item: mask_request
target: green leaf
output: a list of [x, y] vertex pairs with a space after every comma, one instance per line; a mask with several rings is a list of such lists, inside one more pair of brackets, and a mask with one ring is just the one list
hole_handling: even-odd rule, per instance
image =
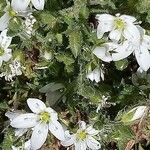
[[41, 16], [39, 16], [43, 24], [48, 24], [48, 27], [49, 25], [52, 29], [54, 27], [57, 21], [57, 17], [56, 19], [52, 14], [51, 16], [50, 12], [45, 11], [39, 14]]
[[12, 147], [14, 140], [14, 131], [13, 133], [12, 129], [8, 129], [6, 133], [5, 134], [4, 140], [2, 144], [2, 150], [11, 150], [12, 148]]
[[57, 83], [53, 82], [51, 83], [50, 83], [40, 89], [39, 92], [44, 93], [53, 92], [58, 90], [64, 88], [64, 85], [60, 83]]
[[50, 92], [46, 93], [46, 101], [49, 106], [52, 106], [56, 104], [60, 99], [63, 95], [65, 93], [58, 91], [54, 91], [56, 92]]
[[71, 29], [71, 31], [69, 33], [69, 48], [71, 48], [72, 54], [73, 54], [75, 58], [77, 58], [81, 51], [81, 48], [82, 44], [81, 46], [82, 42], [82, 35], [80, 29], [76, 28], [75, 29]]
[[116, 60], [115, 65], [117, 69], [122, 71], [123, 70], [126, 68], [127, 68], [128, 64], [129, 64], [127, 59], [122, 59], [124, 60], [117, 61]]

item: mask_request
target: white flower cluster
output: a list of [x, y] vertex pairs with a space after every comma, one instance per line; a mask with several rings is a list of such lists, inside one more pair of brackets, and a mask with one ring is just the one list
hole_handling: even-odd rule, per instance
[[145, 30], [140, 26], [138, 24], [136, 21], [136, 18], [132, 17], [132, 16], [116, 14], [118, 15], [114, 16], [113, 16], [109, 14], [101, 14], [96, 16], [97, 21], [98, 19], [97, 36], [99, 39], [103, 37], [105, 33], [109, 33], [107, 37], [111, 40], [109, 42], [105, 43], [101, 46], [96, 47], [93, 52], [97, 57], [105, 62], [116, 61], [122, 60], [123, 59], [127, 57], [131, 54], [133, 53], [135, 56], [138, 63], [140, 67], [143, 71], [147, 71], [150, 67], [150, 51], [149, 53], [150, 47], [150, 36], [149, 36], [145, 34]]
[[[3, 62], [7, 62], [12, 59], [13, 55], [12, 57], [12, 50], [8, 48], [10, 46], [12, 39], [12, 37], [7, 36], [7, 30], [10, 19], [16, 16], [23, 16], [25, 19], [25, 23], [24, 21], [25, 26], [25, 30], [28, 35], [31, 36], [33, 29], [33, 25], [36, 21], [31, 12], [31, 11], [28, 6], [29, 6], [30, 2], [32, 3], [34, 7], [38, 10], [43, 10], [44, 8], [45, 0], [11, 0], [11, 2], [10, 2], [7, 0], [6, 1], [7, 5], [5, 9], [4, 10], [5, 14], [0, 17], [0, 31], [2, 31], [0, 35], [0, 67], [1, 67]], [[13, 59], [14, 59], [5, 70], [0, 75], [0, 77], [5, 77], [5, 80], [10, 81], [12, 81], [14, 77], [22, 74], [22, 69], [21, 62], [18, 60], [14, 58]]]
[[[61, 144], [64, 146], [69, 146], [73, 145], [75, 146], [75, 150], [85, 150], [88, 148], [87, 147], [94, 150], [102, 148], [99, 142], [95, 140], [93, 136], [97, 135], [100, 132], [96, 130], [91, 126], [87, 127], [86, 126], [85, 122], [81, 121], [79, 124], [79, 128], [75, 134], [70, 135], [68, 131], [65, 132], [62, 126], [58, 121], [58, 114], [51, 108], [46, 106], [41, 100], [33, 98], [28, 98], [27, 103], [29, 107], [32, 111], [34, 113], [28, 113], [24, 114], [18, 113], [7, 112], [6, 115], [10, 120], [11, 121], [10, 125], [15, 128], [16, 128], [15, 135], [17, 136], [21, 136], [30, 129], [34, 130], [33, 131], [30, 139], [26, 142], [25, 142], [23, 146], [25, 150], [35, 150], [39, 149], [43, 145], [46, 140], [48, 135], [48, 131], [49, 131], [59, 140], [61, 140]], [[19, 150], [19, 148], [12, 146], [12, 150]]]
[[7, 71], [1, 73], [0, 76], [1, 77], [5, 77], [5, 80], [8, 81], [13, 81], [13, 77], [17, 76], [22, 75], [22, 67], [20, 62], [16, 59], [15, 59], [12, 64], [9, 64], [9, 67]]
[[36, 20], [32, 14], [33, 13], [29, 13], [25, 19], [26, 19], [25, 22], [26, 29], [25, 27], [25, 29], [27, 34], [31, 36], [33, 31], [33, 26], [36, 21]]

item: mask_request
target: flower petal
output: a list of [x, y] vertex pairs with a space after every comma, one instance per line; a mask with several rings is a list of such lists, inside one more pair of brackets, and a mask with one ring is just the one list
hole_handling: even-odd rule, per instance
[[139, 43], [141, 37], [140, 32], [137, 27], [133, 24], [132, 23], [128, 23], [126, 26], [126, 27], [123, 32], [124, 37], [128, 40], [136, 43]]
[[149, 49], [150, 49], [150, 36], [146, 35], [144, 35], [143, 39], [143, 43], [141, 43]]
[[65, 139], [65, 135], [64, 130], [61, 124], [57, 121], [52, 121], [54, 122], [50, 122], [49, 125], [49, 129], [52, 134], [58, 139], [62, 141], [66, 140]]
[[61, 144], [66, 147], [69, 146], [73, 145], [75, 142], [75, 136], [74, 135], [70, 135], [69, 131], [67, 131], [69, 130], [65, 131], [65, 140], [60, 142], [62, 143]]
[[135, 51], [135, 55], [138, 63], [141, 68], [145, 71], [147, 71], [150, 67], [150, 53], [146, 47], [144, 46], [140, 46], [140, 49]]
[[32, 113], [28, 113], [26, 114], [22, 114], [17, 117], [13, 119], [10, 125], [15, 128], [30, 128], [35, 126], [36, 125], [38, 120], [38, 116]]
[[12, 8], [17, 11], [22, 11], [26, 10], [30, 2], [30, 0], [12, 0], [11, 3]]
[[84, 121], [80, 121], [79, 123], [79, 127], [81, 130], [85, 130], [86, 128], [86, 123]]
[[43, 10], [44, 8], [45, 0], [31, 0], [33, 5], [34, 5], [35, 8], [39, 10]]
[[109, 38], [114, 41], [118, 41], [117, 42], [120, 40], [122, 32], [121, 30], [112, 30], [109, 35]]
[[122, 16], [118, 17], [122, 19], [126, 22], [132, 23], [136, 21], [136, 18], [132, 16], [126, 15], [120, 15]]
[[94, 150], [99, 149], [101, 148], [101, 144], [96, 140], [92, 137], [90, 135], [86, 140], [86, 142], [89, 148]]
[[11, 17], [10, 17], [8, 13], [5, 13], [0, 19], [0, 31], [2, 31], [8, 27], [9, 21]]
[[107, 14], [104, 14], [100, 15], [96, 15], [96, 19], [98, 19], [98, 24], [99, 22], [97, 29], [97, 36], [99, 39], [102, 38], [102, 37], [104, 33], [112, 30], [114, 25], [114, 21], [115, 17], [111, 15]]
[[29, 140], [25, 142], [24, 147], [25, 150], [31, 150], [31, 140]]
[[100, 131], [96, 130], [91, 126], [89, 126], [86, 130], [89, 135], [94, 136], [98, 134], [99, 132]]
[[39, 124], [35, 126], [31, 137], [31, 148], [33, 149], [37, 149], [41, 148], [41, 147], [44, 143], [46, 140], [48, 133], [48, 124], [43, 123], [39, 123]]
[[77, 141], [79, 142], [75, 143], [75, 150], [86, 150], [87, 146], [85, 141]]
[[134, 51], [134, 47], [131, 46], [133, 45], [129, 45], [131, 44], [127, 41], [126, 41], [122, 44], [124, 45], [121, 45], [113, 51], [115, 52], [113, 54], [112, 52], [112, 57], [113, 61], [118, 61], [123, 59], [127, 57]]
[[100, 82], [100, 76], [101, 72], [100, 69], [96, 68], [91, 72], [90, 72], [85, 76], [92, 81], [94, 81], [94, 79], [97, 83]]
[[15, 132], [15, 136], [19, 137], [23, 135], [23, 134], [27, 132], [28, 129], [24, 128], [23, 129], [19, 128], [20, 129], [16, 129]]
[[9, 111], [5, 113], [5, 117], [6, 115], [11, 121], [15, 118], [21, 114], [21, 111], [20, 113], [18, 112], [11, 112]]
[[[139, 106], [135, 108], [136, 110], [131, 120], [132, 121], [139, 119], [143, 116], [147, 108], [146, 106]], [[131, 111], [135, 111], [133, 110], [135, 109], [131, 110]]]
[[27, 98], [27, 103], [29, 107], [32, 111], [33, 112], [38, 114], [39, 113], [42, 111], [44, 111], [46, 109], [46, 105], [40, 100], [35, 98], [29, 98], [28, 100]]

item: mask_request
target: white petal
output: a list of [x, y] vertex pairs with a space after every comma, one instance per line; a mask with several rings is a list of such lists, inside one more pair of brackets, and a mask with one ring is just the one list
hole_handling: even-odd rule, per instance
[[84, 121], [80, 121], [79, 123], [79, 127], [81, 130], [85, 130], [86, 128], [86, 123]]
[[31, 0], [33, 5], [34, 5], [35, 8], [39, 10], [43, 10], [44, 8], [45, 0]]
[[96, 19], [97, 19], [102, 22], [107, 21], [112, 21], [110, 22], [114, 21], [115, 17], [109, 14], [98, 14], [96, 15]]
[[86, 150], [87, 146], [85, 141], [77, 141], [79, 142], [75, 143], [75, 150]]
[[87, 78], [91, 80], [92, 81], [94, 81], [94, 76], [93, 72], [91, 72], [87, 74], [86, 77]]
[[46, 105], [40, 100], [35, 98], [29, 98], [28, 100], [27, 98], [27, 103], [29, 107], [32, 111], [33, 112], [38, 114], [39, 113], [45, 110], [46, 109]]
[[141, 37], [140, 32], [136, 26], [131, 23], [128, 23], [126, 26], [126, 27], [123, 32], [124, 37], [128, 40], [136, 43], [139, 42]]
[[33, 127], [37, 124], [38, 116], [32, 113], [28, 113], [26, 114], [22, 114], [17, 117], [14, 119], [12, 121], [10, 125], [15, 128], [29, 128]]
[[132, 119], [131, 120], [133, 121], [141, 118], [144, 114], [147, 108], [146, 106], [139, 106], [134, 109], [130, 111], [134, 111], [136, 109], [135, 113], [134, 114]]
[[75, 136], [74, 135], [70, 135], [69, 131], [65, 131], [65, 140], [60, 142], [62, 143], [61, 144], [66, 147], [69, 146], [73, 145], [75, 142]]
[[100, 131], [96, 130], [91, 126], [89, 126], [86, 130], [86, 131], [89, 135], [94, 136], [98, 134], [99, 132]]
[[15, 118], [21, 114], [22, 113], [16, 112], [11, 112], [9, 111], [5, 113], [5, 117], [6, 115], [11, 121]]
[[135, 55], [138, 63], [141, 68], [145, 71], [147, 71], [150, 67], [150, 53], [146, 47], [142, 46], [140, 46], [140, 49], [135, 51]]
[[96, 140], [92, 137], [90, 135], [86, 140], [87, 144], [90, 149], [96, 150], [101, 148], [101, 144]]
[[7, 36], [7, 29], [6, 29], [2, 31], [0, 35], [0, 43], [3, 49], [4, 47], [5, 51], [9, 52], [12, 50], [8, 49], [7, 49], [11, 43], [12, 39], [12, 37]]
[[132, 23], [136, 21], [136, 18], [132, 16], [126, 15], [120, 15], [122, 16], [118, 17], [122, 19], [126, 22]]
[[112, 57], [113, 61], [118, 61], [123, 59], [127, 57], [134, 51], [134, 47], [131, 46], [133, 45], [129, 45], [131, 44], [127, 41], [126, 41], [122, 44], [124, 45], [120, 45], [117, 49], [115, 49], [113, 54], [112, 52]]
[[150, 49], [150, 36], [146, 35], [144, 35], [143, 39], [143, 43], [142, 44], [149, 49]]
[[8, 13], [5, 13], [0, 19], [0, 31], [2, 31], [8, 27], [9, 21], [11, 17], [10, 17]]
[[65, 135], [64, 130], [61, 124], [57, 121], [52, 121], [54, 122], [50, 122], [49, 125], [49, 129], [52, 134], [58, 139], [62, 141], [66, 140], [65, 139]]
[[96, 47], [93, 52], [97, 57], [105, 62], [108, 62], [112, 61], [112, 57], [111, 56], [107, 51], [106, 47]]
[[39, 123], [41, 124], [36, 125], [33, 131], [31, 138], [31, 148], [36, 150], [40, 148], [41, 148], [41, 147], [44, 143], [46, 140], [48, 133], [48, 124], [43, 123]]
[[28, 129], [24, 128], [25, 129], [18, 128], [20, 129], [16, 129], [15, 132], [15, 136], [19, 137], [23, 135], [25, 133], [26, 133]]
[[118, 41], [117, 42], [120, 40], [122, 32], [121, 30], [112, 30], [109, 35], [109, 38], [114, 41]]
[[31, 150], [31, 140], [29, 140], [25, 142], [24, 147], [25, 150]]
[[96, 19], [98, 19], [98, 24], [99, 22], [97, 29], [97, 36], [98, 38], [102, 38], [102, 37], [104, 33], [112, 30], [114, 25], [114, 21], [115, 17], [111, 15], [107, 14], [104, 14], [100, 15], [96, 15]]
[[12, 150], [18, 150], [20, 149], [14, 146], [12, 146]]
[[17, 11], [25, 11], [27, 8], [30, 2], [30, 0], [12, 0], [11, 3], [12, 8]]
[[12, 54], [11, 53], [8, 53], [4, 54], [2, 57], [1, 55], [2, 59], [6, 62], [9, 61], [12, 56]]

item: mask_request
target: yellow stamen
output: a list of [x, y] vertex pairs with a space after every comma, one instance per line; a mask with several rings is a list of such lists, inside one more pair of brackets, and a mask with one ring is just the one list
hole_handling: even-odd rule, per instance
[[45, 123], [46, 123], [50, 122], [50, 114], [47, 112], [44, 112], [40, 113], [40, 120]]
[[81, 130], [77, 132], [77, 138], [78, 140], [82, 140], [86, 139], [87, 135], [88, 134], [84, 131], [86, 130]]
[[118, 18], [115, 20], [115, 25], [116, 29], [123, 29], [125, 27], [125, 23], [122, 19]]

